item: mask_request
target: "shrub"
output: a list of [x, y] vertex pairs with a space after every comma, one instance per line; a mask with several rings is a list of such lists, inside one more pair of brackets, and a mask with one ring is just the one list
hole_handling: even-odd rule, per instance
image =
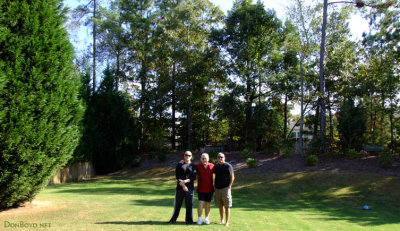
[[359, 152], [354, 149], [347, 149], [345, 152], [345, 156], [351, 159], [355, 159], [360, 157], [360, 152]]
[[153, 160], [157, 155], [157, 152], [149, 152], [148, 154], [148, 158], [149, 160]]
[[160, 162], [165, 162], [166, 160], [166, 154], [162, 152], [161, 152], [157, 154], [157, 157]]
[[291, 156], [292, 152], [290, 148], [286, 147], [284, 149], [283, 147], [282, 153], [282, 157], [287, 158]]
[[250, 157], [249, 156], [251, 152], [249, 148], [245, 148], [240, 152], [240, 156], [242, 159], [246, 159]]
[[311, 155], [307, 157], [306, 162], [307, 166], [317, 166], [318, 164], [318, 157], [315, 155]]
[[247, 161], [246, 162], [248, 167], [251, 168], [256, 168], [258, 165], [257, 160], [256, 160], [252, 158], [247, 158]]
[[140, 166], [142, 159], [142, 157], [140, 156], [135, 156], [137, 157], [133, 158], [132, 163], [132, 167], [136, 167]]
[[217, 162], [217, 158], [209, 158], [209, 163], [211, 163], [216, 164]]
[[76, 68], [73, 62], [74, 52], [63, 23], [65, 19], [64, 11], [57, 0], [37, 0], [35, 1], [0, 1], [0, 137], [0, 209], [17, 206], [34, 198], [41, 189], [46, 186], [50, 178], [56, 171], [67, 163], [78, 143], [80, 136], [79, 123], [83, 114], [83, 107], [81, 102], [78, 98], [80, 82], [79, 77], [75, 72]]
[[378, 162], [379, 162], [380, 167], [385, 168], [389, 168], [391, 167], [393, 162], [393, 158], [391, 154], [389, 153], [391, 152], [387, 152], [383, 154], [380, 157]]
[[214, 149], [210, 150], [208, 154], [209, 154], [209, 158], [212, 159], [210, 158], [215, 158], [216, 160], [218, 153], [218, 151]]

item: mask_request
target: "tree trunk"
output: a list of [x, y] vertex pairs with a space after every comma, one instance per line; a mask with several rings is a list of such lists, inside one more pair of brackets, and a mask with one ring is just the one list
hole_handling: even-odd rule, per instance
[[[247, 97], [246, 102], [247, 100], [245, 112], [246, 113], [245, 136], [245, 144], [248, 144], [250, 140], [249, 141], [250, 137], [249, 133], [251, 132], [250, 123], [252, 115], [252, 107], [253, 99], [251, 96], [251, 86], [250, 81], [247, 81], [246, 85], [246, 93]], [[248, 75], [247, 78], [250, 78]]]
[[328, 1], [324, 0], [323, 11], [323, 16], [322, 33], [320, 51], [320, 67], [319, 80], [320, 102], [320, 134], [321, 148], [321, 152], [324, 153], [326, 152], [326, 144], [325, 140], [326, 132], [326, 115], [325, 94], [325, 87], [324, 68], [324, 64], [325, 42], [326, 35], [327, 17], [327, 13]]
[[232, 152], [233, 148], [232, 150], [233, 146], [233, 130], [232, 132], [233, 121], [231, 117], [229, 119], [229, 152]]
[[287, 124], [288, 116], [287, 107], [288, 99], [288, 95], [289, 94], [285, 93], [284, 109], [284, 132], [283, 136], [284, 140], [287, 140], [288, 136], [287, 138]]
[[390, 123], [391, 139], [391, 153], [393, 156], [394, 152], [394, 139], [393, 122], [393, 110], [394, 112], [392, 100], [391, 98], [390, 103], [390, 111], [389, 115]]
[[191, 150], [192, 148], [192, 107], [191, 103], [192, 93], [192, 84], [189, 76], [188, 86], [189, 90], [188, 88], [189, 95], [188, 99], [187, 118], [187, 124], [188, 128], [187, 132], [188, 138], [188, 147], [187, 145], [188, 150]]
[[315, 114], [314, 122], [314, 126], [313, 133], [314, 137], [317, 137], [318, 131], [319, 117], [320, 109], [319, 111], [320, 105], [320, 103], [318, 102]]
[[[94, 21], [93, 24], [93, 95], [95, 94], [96, 88], [96, 35], [96, 25]], [[97, 4], [96, 0], [94, 0], [93, 14], [93, 18], [96, 18], [96, 12]]]
[[176, 64], [174, 61], [173, 65], [172, 82], [172, 130], [171, 135], [172, 149], [176, 149]]
[[117, 92], [119, 88], [120, 76], [120, 52], [118, 49], [117, 53], [116, 62], [116, 76], [115, 80], [116, 82], [116, 86]]
[[300, 154], [303, 155], [304, 143], [303, 136], [304, 118], [304, 78], [303, 61], [303, 57], [301, 57], [300, 62], [300, 68], [301, 86], [301, 108], [300, 127]]
[[144, 135], [143, 137], [144, 131], [144, 126], [145, 108], [146, 88], [146, 81], [147, 83], [146, 77], [145, 62], [143, 59], [141, 65], [142, 70], [140, 71], [139, 76], [141, 83], [141, 93], [139, 101], [139, 150], [141, 150], [144, 140]]
[[187, 121], [188, 125], [187, 124], [188, 128], [188, 147], [187, 145], [188, 150], [191, 150], [192, 146], [192, 136], [191, 138], [192, 132], [192, 109], [190, 101], [188, 105]]
[[330, 97], [330, 92], [328, 92], [328, 105], [329, 121], [330, 130], [329, 135], [329, 140], [330, 148], [332, 148], [333, 138], [333, 123], [331, 106]]

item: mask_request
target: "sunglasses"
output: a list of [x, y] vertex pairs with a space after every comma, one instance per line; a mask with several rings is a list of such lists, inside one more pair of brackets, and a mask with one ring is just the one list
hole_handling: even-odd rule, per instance
[[223, 156], [219, 156], [216, 158], [220, 159], [225, 158]]
[[185, 156], [189, 156], [190, 157], [192, 155], [185, 154]]

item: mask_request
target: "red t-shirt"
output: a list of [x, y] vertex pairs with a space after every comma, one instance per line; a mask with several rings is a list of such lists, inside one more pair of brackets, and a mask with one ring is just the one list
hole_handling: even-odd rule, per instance
[[196, 165], [198, 172], [197, 191], [197, 192], [204, 193], [214, 192], [213, 180], [214, 164], [210, 163], [205, 167], [204, 167], [202, 163], [197, 163]]

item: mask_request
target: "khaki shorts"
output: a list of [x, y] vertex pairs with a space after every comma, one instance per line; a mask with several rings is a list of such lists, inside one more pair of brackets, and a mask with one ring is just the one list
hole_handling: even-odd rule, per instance
[[231, 188], [230, 190], [227, 186], [226, 188], [220, 189], [215, 189], [215, 198], [214, 196], [215, 203], [218, 207], [223, 206], [228, 207], [232, 207], [232, 201]]

